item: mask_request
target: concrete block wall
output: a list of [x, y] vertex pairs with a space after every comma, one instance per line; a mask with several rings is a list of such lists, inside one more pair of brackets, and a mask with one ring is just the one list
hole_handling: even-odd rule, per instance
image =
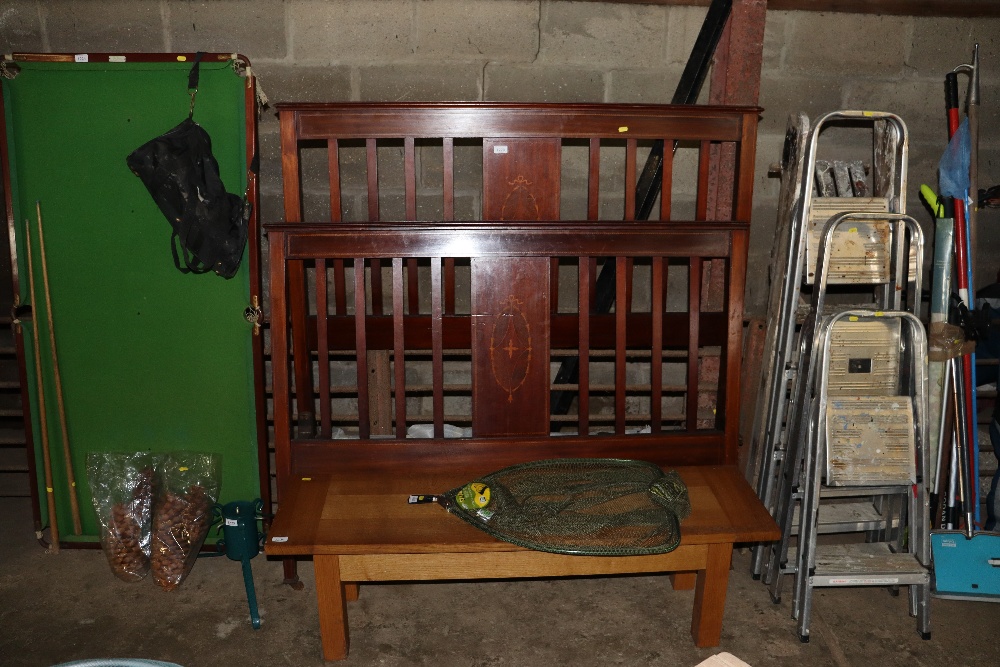
[[[271, 101], [426, 100], [472, 100], [642, 102], [669, 102], [705, 13], [704, 7], [541, 0], [173, 0], [0, 0], [0, 47], [4, 51], [235, 51], [249, 57]], [[909, 211], [928, 225], [931, 219], [915, 195], [920, 182], [936, 183], [936, 164], [946, 142], [942, 87], [944, 73], [970, 59], [973, 43], [981, 43], [983, 89], [981, 179], [983, 187], [1000, 181], [1000, 142], [992, 131], [1000, 114], [996, 102], [1000, 88], [1000, 20], [947, 19], [772, 11], [767, 15], [760, 103], [764, 107], [759, 137], [747, 310], [749, 315], [761, 315], [766, 301], [767, 270], [779, 183], [768, 175], [768, 166], [779, 159], [787, 115], [804, 110], [810, 117], [842, 107], [896, 111], [910, 127]], [[262, 212], [266, 220], [281, 218], [277, 123], [272, 112], [261, 116]], [[990, 211], [982, 215], [977, 282], [993, 282], [1000, 234]], [[461, 205], [475, 211], [475, 201]]]

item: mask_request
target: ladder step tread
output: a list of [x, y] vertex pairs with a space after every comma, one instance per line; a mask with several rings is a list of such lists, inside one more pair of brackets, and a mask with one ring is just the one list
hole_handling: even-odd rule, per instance
[[881, 485], [853, 486], [822, 486], [820, 492], [820, 498], [843, 498], [858, 497], [881, 496], [888, 496], [907, 493], [912, 485], [908, 484], [902, 485], [896, 484], [885, 484]]
[[[822, 534], [829, 534], [855, 532], [880, 529], [885, 526], [886, 520], [867, 499], [866, 501], [829, 503], [820, 505], [819, 510], [818, 532]], [[800, 507], [796, 506], [793, 520], [793, 534], [797, 533]], [[898, 526], [898, 516], [893, 519], [893, 527]]]
[[814, 577], [841, 577], [845, 579], [882, 576], [887, 577], [911, 575], [923, 576], [927, 574], [927, 569], [919, 563], [914, 554], [904, 553], [893, 553], [886, 542], [843, 545], [821, 545], [816, 547], [816, 562]]

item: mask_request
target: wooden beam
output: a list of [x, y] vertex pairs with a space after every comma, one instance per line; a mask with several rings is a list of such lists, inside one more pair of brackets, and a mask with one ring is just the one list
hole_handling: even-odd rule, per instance
[[994, 0], [769, 0], [768, 9], [837, 12], [868, 14], [886, 14], [931, 17], [1000, 17], [1000, 5]]
[[[994, 0], [768, 0], [768, 10], [782, 10], [897, 15], [925, 17], [1000, 17], [1000, 4]], [[628, 4], [695, 6], [708, 6], [711, 0], [599, 0], [606, 2]]]
[[[730, 17], [715, 54], [710, 89], [709, 104], [723, 105], [758, 104], [763, 57], [763, 47], [768, 0], [734, 0]], [[714, 146], [710, 171], [710, 181], [708, 207], [710, 220], [732, 220], [732, 184], [736, 171], [736, 154], [734, 144], [727, 143], [720, 146]], [[721, 302], [721, 295], [716, 295], [710, 302]], [[719, 283], [715, 291], [722, 290]]]

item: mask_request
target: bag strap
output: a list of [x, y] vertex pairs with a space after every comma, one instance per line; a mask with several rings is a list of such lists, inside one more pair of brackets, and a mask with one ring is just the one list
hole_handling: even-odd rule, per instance
[[[188, 250], [181, 244], [178, 243], [178, 234], [174, 231], [171, 237], [171, 252], [175, 266], [182, 274], [202, 274], [210, 272], [211, 268], [203, 264], [193, 255], [189, 254]], [[181, 263], [181, 254], [184, 259], [184, 264]], [[180, 253], [178, 250], [178, 245], [181, 245]]]
[[200, 64], [204, 56], [204, 52], [198, 51], [195, 56], [194, 62], [188, 76], [188, 93], [190, 97], [189, 119], [193, 118], [195, 106], [195, 98], [198, 91], [200, 72]]
[[244, 223], [250, 219], [252, 205], [249, 198], [252, 180], [258, 176], [259, 172], [260, 159], [259, 154], [255, 151], [248, 167], [247, 174], [246, 187], [243, 194], [242, 200]]

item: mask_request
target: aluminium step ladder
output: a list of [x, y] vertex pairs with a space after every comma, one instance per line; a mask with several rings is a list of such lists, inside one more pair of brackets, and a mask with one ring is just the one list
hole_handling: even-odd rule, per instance
[[[796, 594], [793, 611], [801, 641], [808, 641], [814, 589], [818, 587], [869, 586], [909, 586], [910, 615], [917, 617], [917, 630], [925, 640], [930, 638], [929, 610], [931, 589], [929, 528], [929, 506], [925, 481], [928, 468], [927, 383], [927, 344], [923, 325], [913, 313], [901, 311], [846, 310], [824, 319], [817, 336], [817, 364], [820, 368], [809, 400], [812, 428], [803, 448], [802, 510], [799, 521], [799, 540], [796, 552]], [[842, 496], [892, 492], [906, 501], [900, 515], [901, 525], [893, 540], [855, 544], [817, 545], [819, 507], [823, 488], [836, 489]], [[871, 345], [871, 358], [848, 358], [848, 373], [841, 373], [844, 355], [835, 352], [835, 340], [847, 330], [858, 328], [884, 327], [890, 334], [887, 345]], [[873, 375], [877, 372], [884, 380], [896, 375], [896, 383], [875, 382], [854, 387], [843, 379], [851, 375]]]

